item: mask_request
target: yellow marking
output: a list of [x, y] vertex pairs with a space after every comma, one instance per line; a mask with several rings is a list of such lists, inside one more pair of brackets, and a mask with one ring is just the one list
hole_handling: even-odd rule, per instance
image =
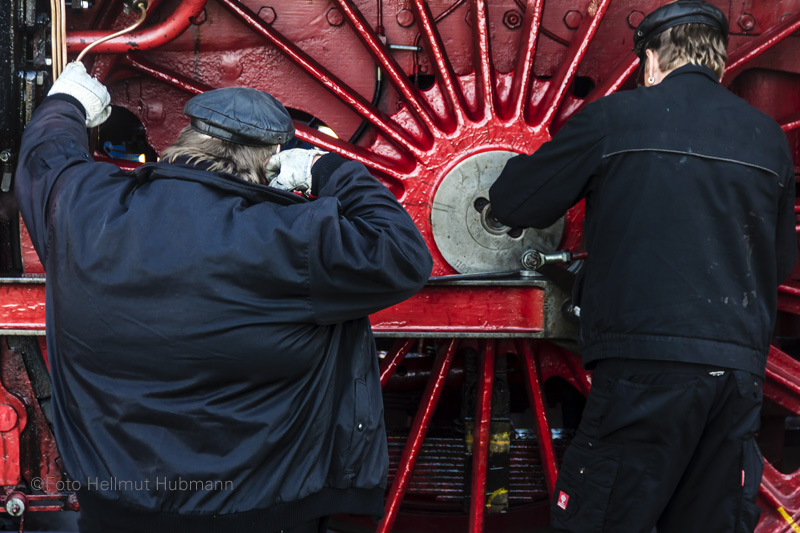
[[501, 488], [496, 490], [489, 496], [486, 504], [487, 510], [491, 511], [493, 502], [497, 501], [497, 503], [503, 506], [507, 506], [508, 500], [507, 493], [508, 495], [508, 490], [504, 488]]
[[792, 528], [795, 533], [800, 533], [800, 527], [791, 516], [787, 513], [783, 507], [778, 507], [778, 511]]
[[492, 435], [490, 441], [489, 452], [491, 456], [495, 453], [508, 453], [510, 449], [510, 432], [501, 432]]

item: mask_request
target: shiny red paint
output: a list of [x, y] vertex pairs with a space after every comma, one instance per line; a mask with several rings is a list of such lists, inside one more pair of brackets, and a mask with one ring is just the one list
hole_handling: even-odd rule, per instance
[[518, 349], [523, 355], [523, 361], [524, 375], [526, 387], [537, 424], [537, 435], [540, 443], [539, 450], [542, 457], [545, 478], [549, 494], [552, 500], [558, 470], [555, 452], [553, 445], [551, 430], [544, 403], [543, 392], [543, 382], [540, 378], [540, 372], [537, 367], [538, 362], [530, 342], [526, 341], [518, 341]]
[[800, 12], [787, 18], [782, 22], [770, 28], [759, 37], [745, 45], [737, 48], [730, 54], [725, 74], [723, 78], [723, 83], [729, 83], [739, 72], [740, 68], [752, 61], [790, 35], [800, 28]]
[[469, 517], [469, 531], [474, 532], [484, 531], [484, 518], [487, 500], [486, 491], [486, 483], [488, 463], [491, 417], [492, 396], [494, 380], [495, 354], [495, 340], [485, 340], [481, 345], [481, 372], [478, 383], [478, 398], [472, 449], [472, 472], [471, 493]]
[[391, 531], [400, 509], [401, 504], [418, 455], [431, 420], [442, 392], [445, 380], [456, 349], [456, 341], [454, 338], [447, 346], [440, 350], [433, 367], [433, 372], [424, 392], [400, 461], [400, 466], [396, 473], [385, 504], [385, 515], [378, 527], [378, 531], [382, 533]]
[[0, 382], [0, 447], [2, 451], [0, 458], [0, 485], [7, 487], [13, 487], [21, 481], [20, 436], [26, 426], [28, 418], [25, 406], [21, 400], [7, 389], [5, 385], [12, 379], [12, 374], [18, 371], [16, 366], [9, 361], [15, 356], [9, 351], [3, 349], [0, 358], [0, 374], [3, 378]]
[[488, 285], [480, 286], [442, 286], [430, 285], [408, 300], [370, 316], [373, 331], [377, 333], [407, 334], [416, 333], [443, 334], [471, 334], [536, 335], [543, 330], [544, 291], [541, 286]]
[[23, 331], [40, 334], [44, 332], [45, 326], [45, 287], [43, 278], [21, 280], [24, 282], [0, 282], [0, 329], [6, 330]]
[[[100, 44], [92, 50], [92, 53], [120, 53], [130, 51], [148, 50], [162, 46], [182, 34], [198, 16], [203, 10], [208, 0], [183, 0], [177, 7], [174, 13], [163, 23], [138, 31], [115, 38]], [[77, 54], [93, 42], [114, 32], [110, 31], [87, 31], [68, 32], [66, 42], [68, 54]]]
[[395, 342], [392, 348], [387, 354], [385, 358], [381, 363], [380, 368], [380, 379], [381, 387], [384, 388], [392, 376], [415, 342], [414, 339], [403, 339]]

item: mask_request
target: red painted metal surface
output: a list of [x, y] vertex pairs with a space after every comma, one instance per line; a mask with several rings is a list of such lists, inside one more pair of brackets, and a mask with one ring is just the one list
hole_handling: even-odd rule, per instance
[[495, 340], [483, 341], [481, 348], [481, 371], [478, 378], [478, 398], [472, 449], [472, 476], [469, 518], [469, 531], [477, 533], [483, 531], [486, 506], [486, 484], [488, 463], [492, 399], [494, 379], [495, 357]]
[[[162, 46], [181, 35], [202, 12], [208, 0], [183, 0], [173, 14], [163, 23], [146, 29], [121, 36], [100, 44], [91, 51], [94, 53], [118, 53], [136, 50], [146, 50]], [[70, 32], [67, 36], [66, 44], [68, 53], [77, 54], [93, 42], [113, 32], [87, 30], [83, 31]]]
[[[307, 125], [305, 117], [296, 122], [298, 139], [362, 162], [393, 191], [419, 227], [434, 257], [434, 277], [458, 273], [438, 250], [431, 221], [434, 198], [448, 173], [466, 158], [493, 151], [532, 153], [588, 102], [631, 86], [639, 61], [631, 52], [633, 27], [661, 1], [625, 2], [614, 0], [374, 0], [266, 3], [253, 0], [152, 0], [146, 29], [97, 47], [92, 71], [109, 86], [113, 102], [140, 118], [151, 146], [160, 152], [188, 122], [181, 111], [188, 97], [219, 86], [244, 85], [269, 91], [291, 109], [320, 120], [337, 134], [335, 138]], [[381, 381], [388, 411], [404, 422], [390, 428], [408, 437], [394, 458], [382, 532], [467, 531], [525, 531], [548, 522], [545, 489], [527, 493], [503, 515], [484, 514], [495, 341], [498, 353], [510, 354], [509, 377], [524, 405], [513, 405], [519, 415], [529, 409], [536, 443], [530, 456], [542, 463], [533, 482], [552, 493], [561, 447], [569, 432], [551, 416], [553, 391], [563, 386], [587, 396], [592, 380], [575, 354], [546, 341], [553, 321], [560, 319], [560, 309], [548, 303], [541, 285], [432, 284], [412, 299], [370, 317], [376, 334], [399, 338], [382, 346]], [[716, 2], [731, 19], [730, 66], [723, 81], [735, 92], [778, 120], [787, 133], [797, 163], [800, 141], [800, 0]], [[453, 426], [452, 404], [465, 375], [457, 350], [481, 346], [480, 387], [468, 486], [434, 490], [452, 477], [419, 459], [447, 439], [430, 435]], [[794, 416], [800, 415], [800, 364], [790, 339], [800, 339], [800, 271], [779, 289], [779, 327], [775, 337], [786, 345], [770, 353], [764, 396]], [[800, 515], [800, 471], [784, 473], [767, 462], [759, 502], [764, 510], [758, 533], [788, 531], [787, 517]], [[44, 328], [44, 286], [15, 282], [0, 285], [0, 329], [33, 332]], [[112, 0], [100, 0], [86, 13], [70, 12], [68, 43], [71, 55], [129, 20]], [[23, 478], [57, 472], [53, 436], [44, 431], [30, 447], [41, 449], [41, 464], [19, 453]], [[578, 253], [582, 248], [583, 203], [568, 212], [560, 247]], [[46, 427], [24, 374], [17, 369], [13, 394], [23, 398], [31, 425]], [[26, 274], [44, 272], [25, 233], [21, 250]], [[469, 509], [449, 507], [436, 493], [470, 502]], [[377, 67], [381, 70], [383, 89], [374, 102]], [[348, 141], [363, 121], [368, 128], [357, 140]]]
[[0, 485], [7, 487], [13, 487], [22, 480], [21, 471], [20, 436], [26, 426], [28, 418], [25, 406], [21, 400], [10, 392], [2, 382], [9, 383], [16, 368], [10, 360], [14, 355], [4, 349], [0, 358], [0, 374], [3, 378], [0, 382], [0, 447], [2, 447], [2, 455], [0, 455]]
[[755, 40], [751, 41], [735, 50], [730, 54], [723, 82], [729, 82], [739, 73], [741, 68], [777, 44], [800, 28], [800, 13], [797, 13], [793, 16], [787, 17], [784, 21], [779, 24], [772, 27]]
[[545, 478], [549, 494], [552, 500], [558, 469], [549, 420], [545, 409], [542, 386], [543, 382], [540, 378], [540, 372], [537, 367], [538, 363], [530, 343], [525, 341], [520, 341], [518, 350], [523, 354], [523, 362], [525, 373], [526, 388], [530, 399], [530, 404], [534, 413], [537, 424], [536, 430], [539, 441], [539, 450], [541, 455]]
[[456, 341], [452, 340], [447, 346], [440, 351], [434, 363], [432, 375], [428, 382], [412, 426], [400, 461], [400, 465], [388, 494], [385, 509], [385, 515], [380, 524], [378, 530], [383, 533], [391, 531], [400, 510], [400, 506], [418, 455], [441, 394], [447, 374], [455, 353]]
[[380, 367], [380, 378], [381, 388], [385, 387], [389, 380], [392, 376], [415, 342], [413, 339], [405, 339], [396, 341], [393, 346], [386, 356]]
[[0, 329], [5, 330], [35, 332], [43, 333], [45, 328], [45, 287], [43, 278], [29, 278], [10, 282], [0, 282]]
[[[447, 333], [456, 334], [460, 333], [518, 335], [535, 335], [543, 330], [544, 292], [542, 286], [428, 286], [416, 295], [402, 303], [370, 316], [373, 331], [377, 333], [423, 333], [438, 334]], [[424, 314], [419, 313], [424, 308]]]

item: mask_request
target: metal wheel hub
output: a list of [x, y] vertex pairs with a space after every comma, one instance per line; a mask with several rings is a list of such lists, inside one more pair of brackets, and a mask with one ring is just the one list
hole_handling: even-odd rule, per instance
[[508, 159], [516, 155], [514, 152], [497, 150], [473, 155], [458, 163], [442, 180], [434, 197], [431, 214], [432, 233], [437, 246], [447, 262], [460, 273], [521, 270], [521, 257], [526, 250], [533, 248], [543, 251], [554, 251], [561, 239], [564, 228], [564, 217], [544, 230], [505, 227], [492, 218], [489, 200], [489, 189], [499, 175]]

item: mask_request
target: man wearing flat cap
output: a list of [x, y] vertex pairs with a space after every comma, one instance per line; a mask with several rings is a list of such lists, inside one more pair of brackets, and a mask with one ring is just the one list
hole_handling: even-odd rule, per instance
[[283, 106], [267, 93], [245, 88], [218, 89], [193, 97], [184, 108], [191, 122], [156, 163], [148, 163], [129, 173], [92, 159], [85, 129], [107, 119], [109, 99], [106, 89], [75, 62], [55, 82], [24, 133], [14, 189], [22, 215], [47, 274], [47, 343], [53, 381], [55, 431], [60, 452], [81, 504], [80, 532], [258, 532], [315, 533], [325, 530], [326, 516], [337, 513], [382, 516], [388, 461], [376, 351], [367, 315], [411, 297], [427, 280], [432, 262], [423, 239], [395, 197], [358, 163], [316, 150], [290, 150], [278, 155], [279, 146], [293, 137], [293, 123]]
[[499, 221], [512, 227], [548, 227], [580, 200], [585, 199], [584, 242], [589, 255], [578, 277], [573, 298], [580, 311], [579, 341], [584, 365], [594, 369], [591, 391], [577, 432], [561, 464], [551, 509], [552, 525], [570, 532], [672, 533], [753, 532], [761, 511], [755, 503], [763, 465], [754, 437], [758, 428], [766, 361], [776, 316], [777, 286], [791, 273], [797, 253], [794, 217], [795, 175], [788, 141], [776, 122], [726, 90], [719, 82], [725, 68], [728, 24], [721, 10], [703, 1], [678, 1], [660, 7], [645, 18], [634, 34], [634, 46], [642, 64], [644, 87], [611, 95], [589, 104], [533, 155], [512, 158], [490, 191], [492, 212]]

